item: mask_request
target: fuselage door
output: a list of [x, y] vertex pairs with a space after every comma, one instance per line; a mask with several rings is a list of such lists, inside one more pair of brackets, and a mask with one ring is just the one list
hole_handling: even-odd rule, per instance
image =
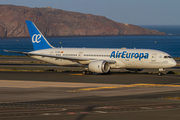
[[78, 57], [82, 57], [83, 56], [83, 52], [79, 52], [78, 55]]
[[151, 61], [156, 61], [157, 55], [157, 53], [152, 53], [152, 56]]

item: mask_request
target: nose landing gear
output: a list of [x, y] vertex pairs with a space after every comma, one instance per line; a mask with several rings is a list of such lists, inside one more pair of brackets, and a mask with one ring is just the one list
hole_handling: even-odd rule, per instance
[[163, 75], [163, 71], [166, 71], [162, 68], [159, 68], [159, 73], [158, 74], [159, 76]]

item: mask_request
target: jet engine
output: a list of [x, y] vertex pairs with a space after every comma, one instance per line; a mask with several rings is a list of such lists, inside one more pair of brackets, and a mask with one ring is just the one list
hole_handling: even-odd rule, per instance
[[108, 62], [104, 61], [92, 61], [91, 63], [90, 61], [88, 68], [89, 66], [89, 71], [97, 73], [108, 73], [110, 69], [110, 66]]

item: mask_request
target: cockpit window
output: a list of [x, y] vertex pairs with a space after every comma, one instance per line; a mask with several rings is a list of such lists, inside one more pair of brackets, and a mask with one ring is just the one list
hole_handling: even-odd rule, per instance
[[173, 58], [170, 56], [164, 56], [164, 58]]

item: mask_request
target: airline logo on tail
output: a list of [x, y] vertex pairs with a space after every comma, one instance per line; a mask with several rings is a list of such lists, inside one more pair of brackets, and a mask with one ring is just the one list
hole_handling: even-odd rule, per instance
[[30, 36], [33, 44], [34, 50], [38, 50], [45, 49], [54, 48], [54, 47], [50, 45], [50, 44], [39, 30], [34, 24], [32, 21], [26, 20], [26, 22]]
[[40, 43], [42, 41], [40, 40], [42, 36], [41, 34], [34, 34], [32, 37], [32, 42], [35, 43]]

